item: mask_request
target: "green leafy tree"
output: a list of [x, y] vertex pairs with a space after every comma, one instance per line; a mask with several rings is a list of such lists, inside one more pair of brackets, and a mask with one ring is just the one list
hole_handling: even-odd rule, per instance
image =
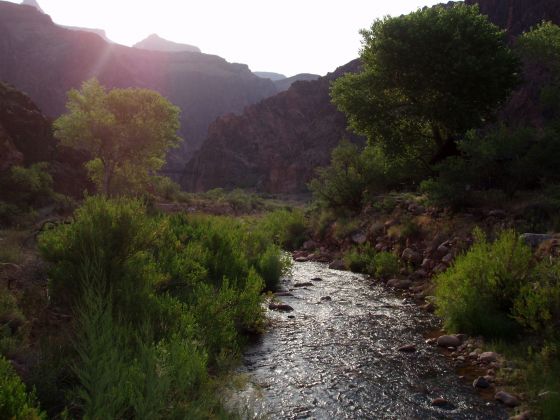
[[381, 145], [388, 156], [420, 159], [426, 164], [434, 163], [456, 152], [456, 141], [466, 130], [481, 126], [492, 117], [496, 109], [507, 97], [518, 81], [519, 62], [507, 45], [504, 32], [479, 13], [478, 7], [460, 4], [451, 7], [443, 6], [422, 9], [408, 15], [394, 18], [388, 17], [375, 21], [369, 30], [362, 30], [363, 42], [361, 53], [362, 67], [361, 73], [345, 75], [334, 82], [331, 92], [333, 101], [348, 117], [351, 128], [356, 132]]
[[105, 195], [114, 195], [115, 186], [126, 180], [138, 183], [157, 170], [164, 164], [166, 151], [171, 147], [176, 147], [181, 140], [176, 134], [179, 128], [179, 109], [157, 93], [151, 90], [134, 88], [106, 90], [97, 80], [93, 79], [83, 83], [81, 90], [71, 90], [68, 95], [67, 113], [56, 120], [54, 124], [56, 137], [66, 146], [88, 152], [92, 158], [87, 167], [93, 180]]

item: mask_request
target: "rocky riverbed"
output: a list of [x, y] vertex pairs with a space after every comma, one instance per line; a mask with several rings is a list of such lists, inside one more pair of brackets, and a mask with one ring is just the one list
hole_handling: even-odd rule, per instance
[[270, 312], [271, 329], [245, 351], [243, 370], [249, 381], [243, 390], [235, 394], [232, 404], [241, 409], [248, 418], [313, 418], [320, 419], [363, 418], [504, 419], [508, 417], [506, 411], [496, 403], [484, 400], [472, 386], [459, 378], [451, 361], [434, 346], [426, 342], [423, 334], [438, 327], [438, 320], [433, 315], [419, 310], [413, 303], [391, 294], [385, 289], [363, 276], [352, 273], [332, 270], [322, 263], [312, 262], [296, 262], [291, 275], [283, 280], [284, 293], [279, 293]]

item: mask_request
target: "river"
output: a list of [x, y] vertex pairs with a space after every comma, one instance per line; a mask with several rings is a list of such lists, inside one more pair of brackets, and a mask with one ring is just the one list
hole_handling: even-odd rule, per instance
[[[270, 312], [271, 328], [246, 350], [241, 370], [247, 378], [246, 386], [235, 395], [233, 404], [249, 418], [294, 419], [508, 419], [507, 413], [495, 403], [483, 400], [470, 385], [459, 379], [450, 360], [424, 341], [423, 334], [438, 327], [437, 318], [420, 310], [413, 304], [394, 295], [365, 277], [353, 273], [330, 270], [322, 263], [295, 263], [291, 275], [283, 280], [283, 288], [292, 292], [293, 296], [282, 296], [281, 300], [295, 309], [292, 313]], [[416, 343], [417, 351], [413, 353], [404, 353], [397, 350], [400, 345]], [[432, 407], [432, 401], [439, 396], [444, 398], [450, 403], [443, 407]], [[294, 287], [295, 283], [311, 282], [314, 286]]]

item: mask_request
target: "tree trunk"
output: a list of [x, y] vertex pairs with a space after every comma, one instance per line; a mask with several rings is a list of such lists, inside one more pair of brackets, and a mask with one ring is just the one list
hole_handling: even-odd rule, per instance
[[455, 137], [449, 137], [443, 142], [436, 153], [430, 161], [430, 165], [434, 165], [439, 163], [449, 157], [454, 156], [459, 156], [460, 152], [457, 146], [456, 139]]
[[106, 197], [110, 197], [110, 185], [112, 178], [114, 169], [114, 165], [104, 164], [104, 170], [103, 189], [103, 193]]

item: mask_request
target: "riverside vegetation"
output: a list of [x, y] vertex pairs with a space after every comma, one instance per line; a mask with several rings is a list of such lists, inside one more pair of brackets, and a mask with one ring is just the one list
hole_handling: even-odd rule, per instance
[[478, 13], [477, 7], [459, 5], [424, 9], [403, 17], [380, 19], [363, 32], [362, 71], [339, 78], [330, 89], [334, 103], [347, 115], [351, 129], [367, 139], [363, 146], [345, 140], [333, 151], [331, 166], [319, 169], [310, 186], [314, 194], [314, 242], [310, 244], [312, 260], [323, 250], [341, 261], [333, 265], [371, 274], [397, 289], [405, 289], [425, 307], [437, 311], [447, 331], [485, 337], [487, 347], [498, 349], [509, 361], [494, 364], [504, 368], [487, 376], [498, 385], [515, 389], [535, 416], [550, 419], [560, 416], [559, 350], [560, 286], [558, 251], [558, 176], [557, 163], [560, 156], [560, 72], [560, 27], [546, 21], [507, 44], [504, 33]]
[[[212, 191], [202, 195], [183, 194], [171, 180], [154, 176], [168, 147], [176, 145], [176, 108], [157, 98], [167, 122], [140, 118], [142, 110], [134, 106], [135, 95], [152, 95], [142, 90], [109, 93], [93, 81], [71, 94], [70, 111], [55, 124], [62, 142], [91, 154], [87, 168], [92, 181], [103, 195], [86, 197], [66, 223], [48, 224], [38, 236], [39, 256], [29, 250], [29, 234], [20, 230], [40, 215], [36, 208], [48, 204], [65, 217], [77, 203], [54, 193], [47, 167], [13, 168], [1, 177], [0, 222], [11, 229], [2, 231], [2, 267], [8, 278], [0, 296], [0, 416], [8, 418], [165, 418], [230, 417], [218, 395], [248, 336], [263, 330], [262, 291], [274, 290], [291, 263], [280, 250], [304, 248], [293, 255], [302, 259], [335, 260], [337, 267], [366, 273], [397, 289], [407, 290], [428, 309], [435, 309], [449, 332], [484, 336], [486, 344], [508, 357], [492, 380], [515, 389], [536, 416], [553, 419], [560, 415], [560, 336], [560, 269], [555, 236], [537, 236], [534, 250], [518, 234], [529, 231], [539, 234], [558, 232], [559, 191], [556, 164], [560, 155], [560, 27], [545, 22], [508, 45], [505, 35], [475, 8], [462, 5], [424, 9], [403, 17], [378, 19], [363, 35], [362, 72], [337, 79], [332, 88], [333, 102], [346, 114], [353, 131], [367, 138], [364, 146], [345, 141], [333, 152], [331, 166], [319, 169], [310, 186], [315, 199], [306, 214], [240, 192]], [[148, 130], [155, 140], [136, 159], [129, 136]], [[112, 155], [101, 156], [107, 149], [81, 143], [80, 130], [86, 130], [88, 142], [111, 133]], [[528, 95], [533, 118], [521, 118], [508, 107], [523, 94]], [[240, 217], [185, 214], [181, 210], [222, 206]], [[161, 211], [160, 199], [179, 202], [177, 215]], [[129, 121], [148, 121], [148, 126], [127, 126]], [[277, 208], [265, 216], [254, 213]]]

